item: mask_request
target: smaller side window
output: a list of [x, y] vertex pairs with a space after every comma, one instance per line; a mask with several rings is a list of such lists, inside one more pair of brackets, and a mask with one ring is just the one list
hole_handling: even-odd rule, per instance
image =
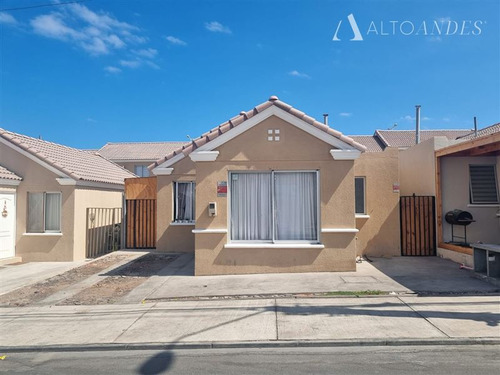
[[355, 214], [366, 214], [365, 191], [365, 177], [355, 177]]
[[195, 182], [174, 182], [174, 222], [181, 223], [194, 223], [195, 219]]
[[28, 192], [28, 210], [27, 233], [61, 232], [61, 192]]
[[134, 168], [134, 174], [135, 174], [140, 177], [149, 177], [149, 171], [146, 165], [135, 165]]
[[495, 204], [499, 203], [498, 190], [495, 165], [469, 165], [470, 187], [470, 204]]

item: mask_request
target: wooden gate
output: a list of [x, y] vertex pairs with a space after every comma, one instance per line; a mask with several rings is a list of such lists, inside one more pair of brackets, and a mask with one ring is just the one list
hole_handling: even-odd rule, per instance
[[400, 219], [401, 241], [401, 256], [432, 256], [436, 255], [436, 238], [435, 215], [435, 196], [400, 196]]
[[156, 177], [149, 177], [145, 178], [141, 178], [125, 179], [125, 186], [126, 212], [126, 248], [141, 248], [143, 249], [156, 247], [156, 216], [157, 218], [156, 201]]
[[119, 250], [121, 246], [122, 208], [87, 208], [86, 215], [86, 258], [94, 258], [108, 253], [115, 250]]

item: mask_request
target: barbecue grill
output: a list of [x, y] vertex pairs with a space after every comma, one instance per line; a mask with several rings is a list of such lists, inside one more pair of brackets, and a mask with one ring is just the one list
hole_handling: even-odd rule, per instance
[[[451, 243], [459, 245], [468, 246], [467, 237], [467, 226], [474, 222], [475, 222], [471, 213], [466, 211], [458, 210], [460, 209], [455, 209], [455, 210], [447, 212], [445, 216], [445, 219], [447, 223], [451, 224], [452, 239]], [[464, 237], [455, 235], [454, 230], [454, 225], [462, 226], [464, 231]], [[455, 241], [456, 238], [464, 240], [464, 242], [459, 242]]]

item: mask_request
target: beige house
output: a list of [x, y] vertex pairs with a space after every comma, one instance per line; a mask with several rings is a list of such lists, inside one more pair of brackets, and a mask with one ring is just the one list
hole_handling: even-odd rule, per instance
[[[471, 244], [478, 242], [496, 244], [500, 244], [500, 200], [499, 193], [500, 179], [499, 175], [500, 163], [500, 124], [494, 124], [475, 133], [473, 132], [454, 140], [441, 137], [432, 138], [402, 152], [400, 157], [401, 173], [401, 195], [436, 195], [437, 255], [471, 266], [473, 265], [472, 248], [463, 244], [457, 245], [461, 242]], [[471, 213], [475, 221], [467, 227], [467, 241], [464, 237], [465, 227], [454, 226], [455, 239], [451, 235], [452, 226], [445, 219], [446, 213], [457, 209]], [[418, 165], [418, 173], [415, 173], [414, 165]]]
[[70, 261], [84, 259], [86, 255], [86, 209], [90, 207], [122, 207], [124, 178], [135, 177], [132, 173], [94, 153], [76, 149], [0, 129], [0, 259], [1, 263], [17, 261]]
[[155, 161], [160, 159], [186, 144], [188, 142], [173, 142], [128, 142], [108, 143], [98, 150], [96, 152], [107, 159], [119, 165], [132, 172], [139, 177], [150, 177], [148, 166]]
[[356, 256], [362, 254], [399, 256], [398, 191], [393, 188], [399, 184], [398, 149], [371, 149], [318, 121], [274, 97], [216, 127], [150, 166], [150, 170], [157, 176], [157, 250], [195, 252], [195, 275], [280, 272], [352, 271], [356, 269]]

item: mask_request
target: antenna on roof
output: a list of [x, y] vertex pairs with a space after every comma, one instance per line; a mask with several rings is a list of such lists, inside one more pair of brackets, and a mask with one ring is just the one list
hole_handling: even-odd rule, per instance
[[185, 136], [192, 142], [194, 140], [188, 135]]
[[396, 124], [395, 122], [392, 126], [387, 129], [388, 130], [392, 130], [398, 126], [397, 122]]
[[474, 116], [474, 136], [477, 137], [477, 118], [478, 117]]

